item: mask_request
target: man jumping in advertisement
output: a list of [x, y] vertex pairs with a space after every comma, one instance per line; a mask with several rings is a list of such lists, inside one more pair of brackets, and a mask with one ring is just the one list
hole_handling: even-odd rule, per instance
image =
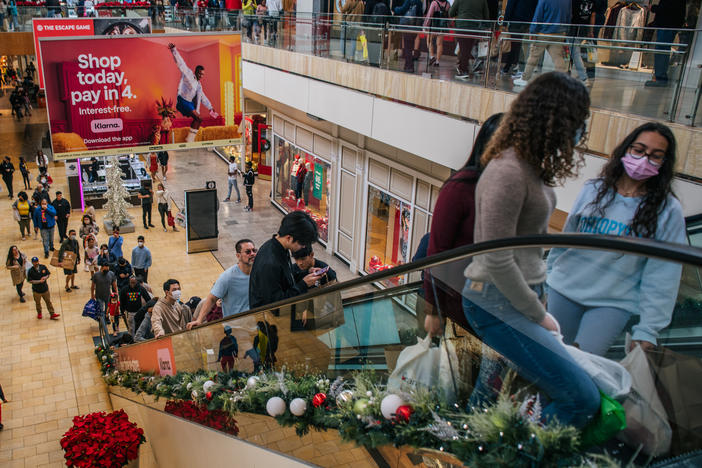
[[199, 112], [200, 101], [209, 109], [209, 115], [213, 118], [217, 118], [218, 114], [214, 111], [213, 107], [203, 91], [201, 81], [204, 75], [204, 68], [201, 64], [196, 66], [194, 72], [189, 69], [173, 43], [169, 43], [168, 46], [181, 73], [181, 78], [178, 87], [178, 92], [176, 109], [183, 115], [192, 119], [189, 132], [186, 138], [186, 142], [193, 142], [202, 122]]

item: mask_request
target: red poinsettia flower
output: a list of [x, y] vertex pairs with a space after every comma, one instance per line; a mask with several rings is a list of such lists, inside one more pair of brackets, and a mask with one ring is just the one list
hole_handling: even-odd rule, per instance
[[107, 414], [103, 412], [93, 413], [83, 416], [76, 416], [73, 420], [73, 426], [64, 435], [60, 443], [65, 452], [64, 456], [68, 467], [95, 467], [120, 468], [138, 456], [138, 446], [145, 441], [143, 430], [128, 420], [128, 415], [122, 410]]

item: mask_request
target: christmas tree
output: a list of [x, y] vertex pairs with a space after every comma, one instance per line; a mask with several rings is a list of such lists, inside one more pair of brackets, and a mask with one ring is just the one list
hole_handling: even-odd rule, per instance
[[105, 208], [107, 211], [107, 219], [111, 220], [113, 226], [119, 227], [132, 219], [126, 210], [131, 206], [125, 199], [129, 197], [129, 194], [122, 182], [122, 171], [119, 166], [119, 161], [117, 156], [111, 156], [106, 171], [106, 178], [107, 190], [105, 194], [107, 201]]

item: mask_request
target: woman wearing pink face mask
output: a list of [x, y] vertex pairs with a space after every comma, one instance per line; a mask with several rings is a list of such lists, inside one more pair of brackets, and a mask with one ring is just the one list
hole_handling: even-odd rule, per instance
[[[638, 315], [638, 323], [632, 326], [633, 345], [638, 344], [645, 350], [656, 345], [659, 332], [670, 323], [681, 276], [681, 266], [670, 262], [632, 255], [592, 250], [556, 248], [551, 250], [548, 259], [548, 310], [559, 321], [565, 343], [578, 345], [582, 350], [603, 356], [632, 317]], [[676, 147], [674, 135], [667, 126], [657, 123], [647, 123], [637, 128], [617, 146], [597, 179], [589, 180], [580, 192], [564, 226], [564, 232], [572, 232], [648, 238], [671, 243], [687, 243], [682, 207], [671, 189], [674, 172]]]

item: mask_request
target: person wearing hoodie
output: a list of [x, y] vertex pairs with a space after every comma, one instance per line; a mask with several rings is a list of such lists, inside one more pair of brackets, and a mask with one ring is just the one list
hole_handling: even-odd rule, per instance
[[[553, 248], [547, 262], [548, 308], [560, 323], [565, 344], [572, 344], [589, 353], [604, 355], [632, 317], [640, 318], [632, 330], [632, 346], [638, 343], [645, 351], [656, 346], [659, 333], [670, 323], [678, 292], [682, 269], [680, 264], [638, 255], [570, 248]], [[597, 179], [586, 182], [567, 218], [563, 231], [621, 236], [641, 237], [669, 243], [687, 244], [685, 223], [681, 205], [672, 192], [676, 147], [675, 137], [668, 127], [655, 121], [634, 129], [615, 149]]]

